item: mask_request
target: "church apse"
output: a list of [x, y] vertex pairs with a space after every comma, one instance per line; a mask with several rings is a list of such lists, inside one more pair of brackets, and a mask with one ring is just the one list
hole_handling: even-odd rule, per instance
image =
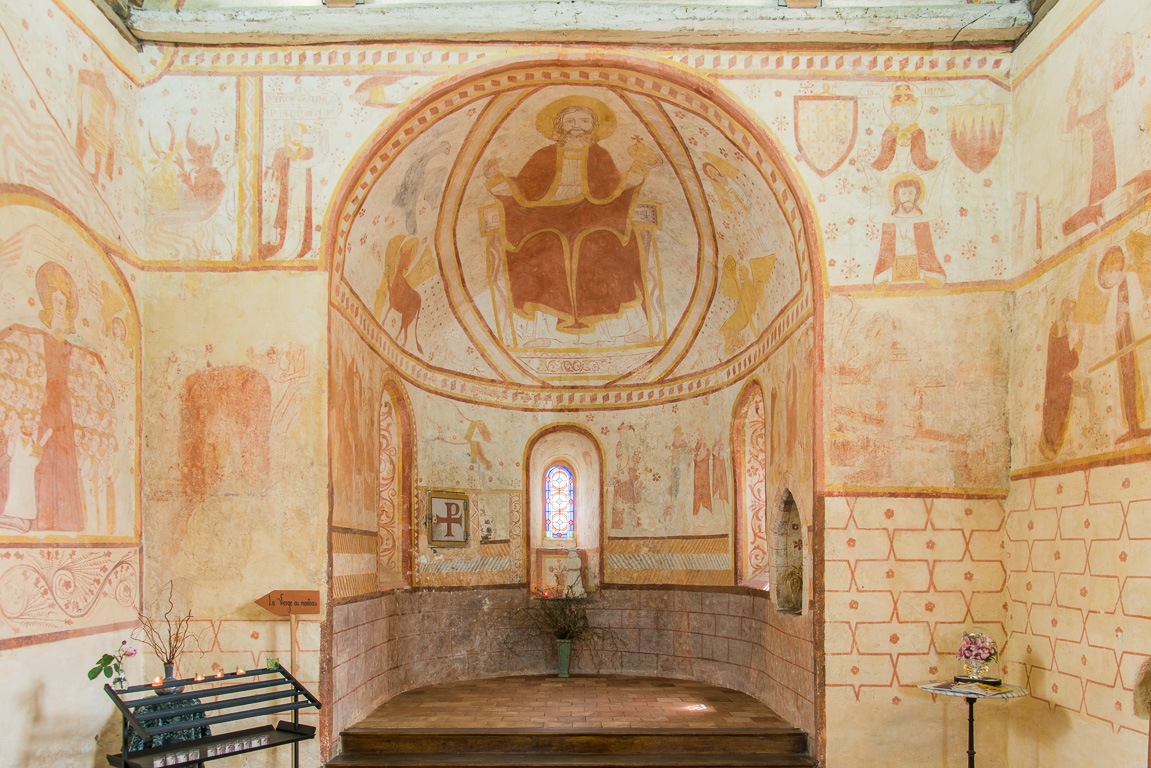
[[541, 62], [499, 67], [481, 80], [466, 79], [433, 92], [392, 120], [351, 165], [335, 202], [335, 229], [325, 257], [333, 266], [332, 302], [406, 378], [433, 392], [500, 407], [602, 409], [667, 401], [722, 387], [757, 362], [811, 310], [808, 230], [768, 137], [734, 116], [736, 108], [721, 99], [699, 100], [668, 70], [621, 62]]

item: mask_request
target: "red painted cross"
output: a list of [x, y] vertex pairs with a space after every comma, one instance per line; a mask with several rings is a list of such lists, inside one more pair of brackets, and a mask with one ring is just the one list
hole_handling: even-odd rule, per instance
[[445, 515], [436, 517], [434, 521], [437, 524], [441, 524], [445, 525], [445, 532], [444, 539], [453, 539], [452, 525], [463, 525], [463, 518], [460, 503], [449, 501], [445, 501], [444, 506], [446, 511]]

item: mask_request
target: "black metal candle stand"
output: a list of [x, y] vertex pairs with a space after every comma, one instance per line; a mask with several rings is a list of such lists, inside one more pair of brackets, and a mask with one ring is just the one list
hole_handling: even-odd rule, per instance
[[[316, 728], [299, 723], [300, 710], [321, 707], [321, 702], [281, 666], [207, 677], [165, 681], [163, 690], [159, 685], [136, 685], [119, 691], [106, 684], [104, 689], [123, 716], [121, 753], [107, 756], [108, 762], [117, 768], [159, 768], [163, 766], [196, 766], [215, 759], [291, 744], [293, 748], [293, 767], [299, 767], [299, 742], [314, 738]], [[211, 734], [212, 726], [286, 712], [292, 712], [292, 722], [280, 721], [276, 726], [264, 725], [218, 734]], [[163, 693], [167, 690], [181, 690], [174, 693]]]

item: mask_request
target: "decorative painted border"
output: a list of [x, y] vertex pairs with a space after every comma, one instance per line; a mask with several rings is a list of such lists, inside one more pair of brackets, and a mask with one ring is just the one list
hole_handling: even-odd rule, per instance
[[[635, 47], [643, 55], [712, 76], [729, 77], [797, 76], [818, 78], [837, 77], [939, 77], [952, 78], [985, 77], [1004, 87], [1010, 87], [1011, 52], [1008, 48], [906, 49], [895, 48], [860, 51], [827, 49], [803, 50], [778, 46], [771, 50], [736, 46], [718, 51], [700, 48]], [[170, 62], [167, 74], [274, 74], [290, 72], [313, 74], [339, 74], [396, 69], [415, 75], [439, 75], [473, 65], [494, 55], [529, 53], [544, 55], [560, 48], [553, 43], [492, 43], [480, 45], [447, 44], [430, 41], [423, 43], [339, 43], [305, 47], [273, 46], [266, 47], [157, 46]], [[596, 55], [619, 49], [601, 44], [580, 44], [573, 47]]]

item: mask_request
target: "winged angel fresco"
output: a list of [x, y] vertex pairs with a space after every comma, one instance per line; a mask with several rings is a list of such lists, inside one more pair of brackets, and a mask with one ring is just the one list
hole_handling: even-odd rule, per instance
[[420, 239], [402, 234], [391, 237], [381, 255], [380, 243], [372, 245], [373, 257], [384, 264], [384, 274], [375, 296], [373, 312], [386, 329], [389, 315], [394, 311], [399, 315], [399, 324], [394, 336], [398, 344], [407, 345], [409, 327], [418, 350], [422, 355], [423, 351], [418, 338], [418, 321], [422, 300], [417, 288], [433, 276], [436, 271], [435, 259], [430, 247], [425, 246], [423, 252], [419, 251]]

